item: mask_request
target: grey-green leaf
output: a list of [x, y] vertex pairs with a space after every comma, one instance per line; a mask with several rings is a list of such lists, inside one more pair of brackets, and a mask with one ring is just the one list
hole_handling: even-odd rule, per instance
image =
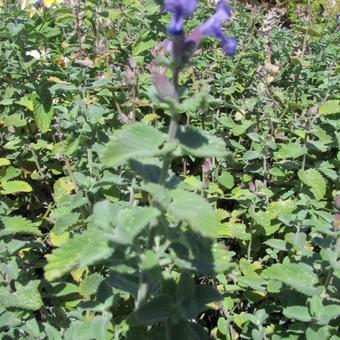
[[80, 234], [78, 234], [72, 238], [67, 240], [61, 247], [55, 250], [50, 254], [46, 256], [48, 262], [45, 268], [45, 276], [47, 280], [52, 281], [73, 270], [80, 267], [84, 267], [93, 264], [110, 256], [113, 250], [109, 247], [107, 235], [97, 228], [91, 228]]
[[209, 203], [207, 202], [201, 197], [191, 192], [188, 192], [181, 189], [175, 189], [171, 194], [173, 200], [169, 206], [168, 211], [179, 220], [183, 220], [187, 222], [193, 230], [197, 231], [203, 236], [213, 238], [217, 237], [218, 227], [219, 224], [215, 213]]
[[102, 154], [102, 160], [105, 165], [110, 166], [116, 166], [125, 162], [130, 159], [142, 159], [146, 157], [153, 157], [161, 154], [160, 148], [166, 139], [166, 135], [151, 126], [141, 123], [137, 123], [124, 126], [122, 129], [116, 131], [107, 145], [106, 145]]
[[228, 153], [225, 144], [223, 140], [205, 131], [196, 128], [185, 126], [181, 126], [178, 131], [176, 137], [180, 144], [181, 152], [184, 155], [189, 155], [197, 157], [225, 157]]

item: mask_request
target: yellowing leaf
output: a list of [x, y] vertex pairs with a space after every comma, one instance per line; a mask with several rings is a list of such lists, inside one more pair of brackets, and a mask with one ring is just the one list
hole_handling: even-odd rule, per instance
[[340, 100], [328, 100], [326, 101], [320, 105], [319, 112], [322, 115], [328, 115], [333, 114], [340, 113]]
[[70, 235], [70, 233], [66, 231], [59, 235], [56, 234], [52, 232], [50, 234], [50, 238], [51, 244], [55, 247], [59, 247], [63, 244], [69, 239]]
[[68, 84], [68, 83], [56, 77], [52, 76], [51, 76], [47, 79], [52, 82], [59, 83]]
[[5, 195], [23, 192], [30, 192], [32, 191], [32, 187], [27, 183], [23, 181], [17, 180], [12, 180], [14, 181], [9, 181], [3, 182], [1, 183], [3, 190], [0, 192]]
[[0, 158], [0, 166], [5, 166], [10, 165], [10, 161], [8, 159], [4, 158]]
[[82, 276], [85, 271], [86, 271], [87, 267], [81, 267], [83, 268], [78, 268], [72, 271], [71, 270], [71, 275], [74, 280], [79, 283], [82, 279]]

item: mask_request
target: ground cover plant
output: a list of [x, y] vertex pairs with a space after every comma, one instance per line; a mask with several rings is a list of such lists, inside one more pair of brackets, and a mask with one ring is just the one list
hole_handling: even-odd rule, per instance
[[339, 339], [340, 303], [340, 197], [339, 174], [340, 155], [339, 56], [339, 7], [331, 1], [241, 2], [179, 0], [59, 1], [16, 2], [7, 0], [0, 3], [0, 339], [224, 339]]

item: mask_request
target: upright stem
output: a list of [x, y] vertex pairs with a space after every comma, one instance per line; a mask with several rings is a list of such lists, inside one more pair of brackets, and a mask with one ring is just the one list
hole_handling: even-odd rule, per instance
[[[168, 144], [172, 143], [175, 139], [178, 128], [178, 122], [176, 113], [175, 111], [172, 115], [168, 131], [167, 142]], [[171, 153], [169, 153], [164, 157], [160, 178], [159, 182], [162, 186], [165, 183], [169, 167], [170, 167], [172, 159]], [[179, 70], [180, 69], [176, 68], [174, 70], [172, 83], [179, 97], [179, 87], [178, 83], [179, 79]]]

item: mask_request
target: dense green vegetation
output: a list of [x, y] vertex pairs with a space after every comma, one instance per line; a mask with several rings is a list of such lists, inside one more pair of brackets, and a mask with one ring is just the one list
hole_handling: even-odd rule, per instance
[[[162, 10], [162, 0], [84, 1], [50, 6], [54, 1], [45, 1], [45, 7], [36, 8], [30, 3], [14, 3], [8, 0], [1, 3], [0, 14], [0, 339], [176, 339], [306, 339], [310, 340], [339, 339], [340, 297], [340, 131], [339, 78], [340, 32], [336, 17], [337, 8], [327, 1], [242, 3], [232, 2], [234, 17], [224, 24], [225, 31], [238, 40], [237, 54], [232, 57], [225, 56], [218, 40], [206, 38], [179, 77], [179, 88], [175, 90], [170, 83], [161, 88], [150, 74], [172, 77], [170, 57], [165, 45], [169, 15]], [[201, 0], [196, 12], [185, 24], [188, 33], [214, 12], [214, 0]], [[174, 116], [179, 127], [174, 139], [166, 136]]]

